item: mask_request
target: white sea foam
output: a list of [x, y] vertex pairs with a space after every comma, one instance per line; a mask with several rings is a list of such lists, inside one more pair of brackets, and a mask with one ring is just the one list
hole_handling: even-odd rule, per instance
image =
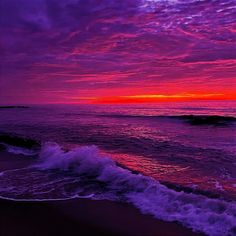
[[[115, 162], [109, 158], [100, 155], [98, 149], [94, 146], [88, 146], [74, 149], [70, 151], [66, 152], [58, 145], [54, 143], [47, 143], [42, 149], [40, 156], [40, 162], [35, 166], [41, 170], [58, 169], [65, 171], [71, 171], [79, 175], [91, 176], [98, 181], [106, 184], [106, 189], [109, 189], [109, 194], [114, 196], [120, 194], [128, 202], [132, 203], [144, 213], [151, 214], [157, 218], [168, 221], [179, 221], [184, 225], [191, 228], [196, 231], [200, 231], [212, 236], [232, 235], [236, 235], [236, 207], [235, 203], [217, 199], [211, 199], [205, 196], [190, 193], [178, 192], [168, 188], [152, 178], [144, 176], [140, 174], [134, 174], [130, 171], [117, 166]], [[96, 194], [91, 198], [96, 199]], [[98, 198], [101, 199], [101, 194]]]
[[7, 149], [8, 152], [16, 154], [21, 154], [25, 156], [32, 156], [37, 154], [37, 152], [33, 150], [28, 149], [20, 147], [13, 146], [9, 145], [5, 145]]

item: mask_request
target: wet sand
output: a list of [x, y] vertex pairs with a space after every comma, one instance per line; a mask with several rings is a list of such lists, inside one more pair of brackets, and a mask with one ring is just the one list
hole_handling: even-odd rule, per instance
[[151, 216], [142, 214], [136, 209], [128, 204], [124, 204], [107, 201], [94, 201], [86, 199], [80, 199], [76, 200], [72, 200], [45, 202], [17, 202], [5, 200], [0, 200], [0, 207], [1, 211], [0, 222], [0, 236], [15, 236], [48, 235], [118, 235], [123, 235], [127, 236], [132, 235], [147, 236], [152, 235], [159, 236], [191, 236], [198, 235], [178, 224], [160, 221], [155, 219]]

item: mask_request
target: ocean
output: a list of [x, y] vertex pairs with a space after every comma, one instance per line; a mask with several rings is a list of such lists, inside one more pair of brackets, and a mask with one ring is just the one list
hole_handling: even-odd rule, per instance
[[[0, 197], [17, 201], [42, 201], [81, 198], [88, 198], [96, 200], [105, 199], [113, 201], [127, 202], [135, 206], [142, 212], [166, 221], [177, 221], [194, 230], [213, 236], [236, 235], [236, 101], [182, 102], [150, 104], [114, 105], [61, 105], [31, 105], [27, 108], [0, 109], [0, 142], [10, 153], [23, 154], [24, 158], [33, 159], [34, 164], [24, 168], [4, 171], [0, 173]], [[34, 140], [35, 145], [26, 145], [28, 140]]]

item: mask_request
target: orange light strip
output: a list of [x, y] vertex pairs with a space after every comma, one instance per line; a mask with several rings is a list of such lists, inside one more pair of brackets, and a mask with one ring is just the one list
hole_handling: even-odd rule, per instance
[[186, 101], [207, 100], [236, 100], [236, 97], [231, 95], [208, 93], [210, 94], [180, 94], [166, 95], [160, 94], [140, 95], [122, 96], [102, 97], [98, 97], [91, 99], [87, 99], [90, 103], [97, 104], [114, 104], [135, 103], [145, 103], [166, 102]]

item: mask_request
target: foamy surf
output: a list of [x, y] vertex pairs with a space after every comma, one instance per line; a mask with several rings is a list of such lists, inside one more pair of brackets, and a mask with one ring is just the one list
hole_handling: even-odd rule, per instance
[[38, 154], [38, 152], [36, 151], [25, 148], [12, 146], [13, 145], [8, 145], [4, 144], [4, 145], [6, 148], [8, 152], [15, 154], [21, 154], [25, 156], [33, 156]]
[[236, 235], [236, 204], [219, 199], [211, 199], [205, 196], [172, 190], [153, 179], [139, 174], [135, 174], [130, 171], [119, 166], [110, 158], [100, 154], [98, 149], [94, 146], [87, 146], [73, 149], [69, 151], [65, 151], [57, 143], [46, 143], [41, 150], [37, 164], [26, 169], [22, 169], [2, 172], [0, 176], [1, 181], [0, 186], [0, 194], [2, 198], [21, 201], [25, 201], [30, 200], [37, 201], [60, 200], [76, 198], [104, 199], [129, 202], [138, 208], [144, 213], [150, 214], [159, 219], [167, 221], [177, 221], [188, 227], [192, 228], [195, 231], [203, 232], [210, 236]]

